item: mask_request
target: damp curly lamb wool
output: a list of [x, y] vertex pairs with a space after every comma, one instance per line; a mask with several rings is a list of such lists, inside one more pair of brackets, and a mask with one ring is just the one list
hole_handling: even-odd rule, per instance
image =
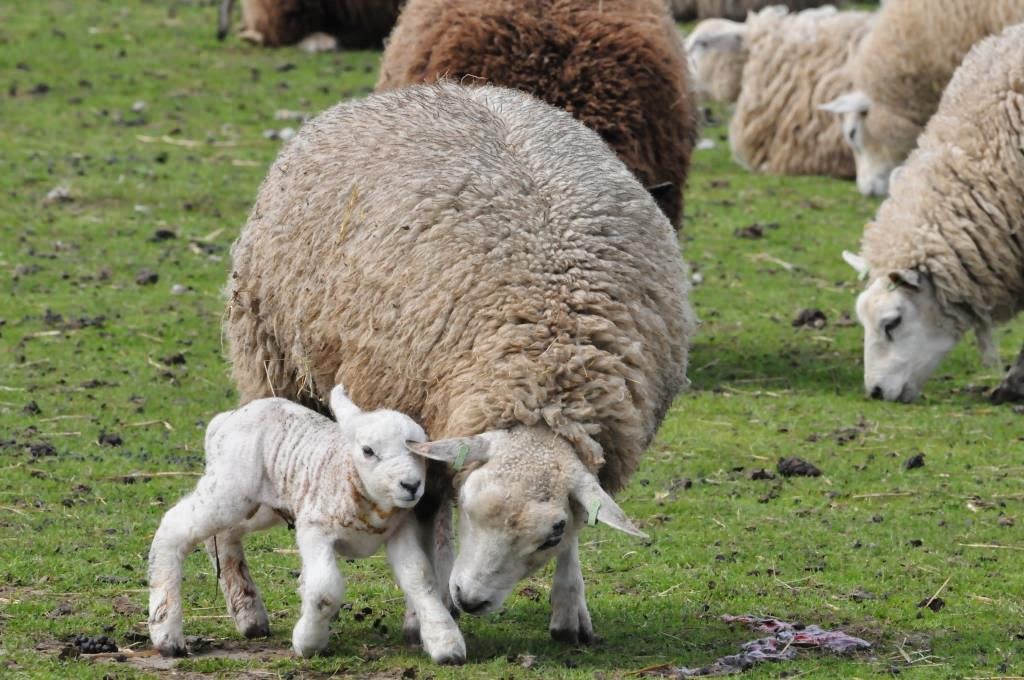
[[916, 270], [929, 274], [942, 312], [957, 322], [960, 333], [972, 328], [983, 330], [1014, 317], [1024, 306], [1024, 240], [1020, 235], [1024, 226], [1024, 155], [1020, 146], [1024, 135], [1024, 25], [1016, 25], [974, 47], [948, 85], [936, 114], [930, 119], [917, 147], [893, 179], [890, 196], [864, 231], [861, 254], [867, 262], [872, 280], [900, 270]]
[[419, 420], [432, 438], [470, 435], [496, 428], [544, 423], [576, 445], [580, 456], [610, 492], [624, 487], [677, 391], [684, 387], [688, 341], [696, 325], [687, 300], [688, 283], [673, 229], [630, 172], [593, 133], [566, 114], [520, 92], [487, 86], [470, 88], [446, 83], [411, 87], [336, 106], [306, 124], [282, 150], [262, 186], [248, 222], [234, 246], [227, 333], [234, 377], [243, 402], [273, 394], [315, 405], [336, 382], [343, 382], [358, 403], [398, 410]]
[[[273, 47], [295, 44], [317, 32], [335, 37], [343, 48], [379, 47], [394, 25], [404, 0], [242, 0], [244, 35], [263, 45]], [[223, 38], [227, 34], [233, 0], [222, 0], [217, 37]]]
[[677, 227], [681, 225], [684, 186], [697, 133], [696, 110], [680, 36], [662, 0], [410, 0], [390, 37], [383, 57], [377, 90], [384, 91], [415, 83], [429, 83], [444, 77], [469, 83], [488, 83], [522, 90], [566, 110], [600, 134], [656, 198], [661, 209]]
[[745, 38], [747, 58], [742, 74], [742, 86], [729, 128], [729, 138], [734, 158], [748, 169], [776, 174], [816, 174], [851, 179], [856, 175], [853, 154], [844, 139], [841, 119], [817, 107], [850, 88], [850, 81], [845, 69], [850, 50], [868, 33], [873, 15], [865, 12], [837, 12], [819, 8], [788, 15], [769, 8], [747, 18]]

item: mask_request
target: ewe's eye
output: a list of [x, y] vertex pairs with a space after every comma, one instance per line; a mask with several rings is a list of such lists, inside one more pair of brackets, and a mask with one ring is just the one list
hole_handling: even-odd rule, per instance
[[367, 446], [362, 447], [362, 451], [365, 457], [370, 458], [374, 457], [376, 455], [373, 449]]
[[883, 323], [883, 329], [886, 336], [889, 341], [892, 341], [893, 337], [892, 336], [893, 331], [901, 324], [902, 318], [898, 316], [899, 317], [890, 320]]
[[537, 550], [540, 551], [552, 548], [559, 544], [562, 539], [562, 535], [558, 535], [547, 538], [549, 539], [539, 546]]

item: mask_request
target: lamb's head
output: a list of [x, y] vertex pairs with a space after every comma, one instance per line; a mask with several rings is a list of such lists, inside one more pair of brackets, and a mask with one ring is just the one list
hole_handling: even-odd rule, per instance
[[536, 571], [573, 543], [584, 524], [600, 522], [635, 536], [644, 537], [600, 485], [596, 476], [586, 469], [568, 441], [544, 427], [517, 426], [509, 430], [493, 431], [472, 437], [441, 440], [411, 447], [425, 456], [449, 462], [456, 468], [473, 464], [460, 489], [459, 551], [449, 582], [452, 599], [461, 610], [473, 614], [485, 614], [500, 607], [518, 581]]
[[854, 154], [858, 191], [867, 196], [885, 196], [888, 192], [891, 173], [904, 161], [916, 144], [916, 140], [921, 128], [884, 105], [872, 102], [869, 96], [858, 90], [841, 95], [818, 108], [839, 115], [842, 121], [844, 139]]
[[427, 440], [424, 431], [414, 420], [399, 412], [387, 410], [363, 412], [349, 399], [342, 386], [338, 385], [330, 393], [330, 406], [340, 427], [344, 429], [353, 448], [349, 452], [369, 499], [382, 508], [400, 507], [405, 508], [414, 506], [422, 496], [425, 484], [425, 460], [408, 449], [407, 442], [423, 442]]
[[[871, 397], [893, 401], [910, 402], [917, 398], [925, 382], [943, 358], [957, 343], [963, 334], [957, 320], [943, 313], [937, 299], [935, 289], [928, 275], [916, 270], [902, 270], [875, 277], [858, 298], [856, 307], [858, 318], [864, 329], [864, 371], [865, 389]], [[843, 257], [863, 277], [868, 275], [868, 265], [860, 256], [844, 251]]]
[[729, 103], [735, 102], [739, 95], [743, 68], [747, 58], [747, 48], [745, 42], [746, 24], [718, 18], [712, 18], [700, 22], [686, 39], [685, 45], [696, 90], [700, 97]]

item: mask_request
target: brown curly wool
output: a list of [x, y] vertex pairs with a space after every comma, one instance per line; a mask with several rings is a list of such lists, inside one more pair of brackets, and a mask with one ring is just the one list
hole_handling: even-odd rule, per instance
[[597, 135], [566, 113], [512, 89], [445, 84], [405, 88], [338, 105], [305, 124], [281, 152], [261, 188], [250, 218], [232, 249], [231, 298], [225, 332], [242, 403], [273, 394], [316, 406], [336, 383], [344, 383], [354, 401], [369, 409], [387, 407], [413, 416], [435, 440], [521, 425], [544, 425], [571, 442], [608, 491], [620, 489], [628, 480], [676, 393], [684, 386], [688, 345], [696, 324], [687, 300], [688, 280], [672, 227], [635, 178]]
[[[336, 37], [343, 48], [379, 47], [394, 25], [404, 0], [242, 0], [243, 23], [246, 30], [261, 35], [263, 45], [272, 47], [296, 44], [313, 33], [325, 33]], [[225, 0], [228, 4], [228, 11], [233, 0]], [[221, 33], [226, 30], [222, 19]]]
[[748, 17], [744, 42], [748, 53], [742, 76], [742, 85], [729, 130], [729, 140], [735, 159], [750, 170], [778, 174], [815, 174], [850, 179], [856, 175], [853, 155], [844, 138], [842, 119], [817, 107], [850, 89], [850, 78], [845, 68], [850, 52], [867, 33], [873, 16], [865, 12], [826, 12], [825, 8], [787, 15], [772, 8]]
[[519, 89], [566, 110], [599, 133], [655, 197], [661, 209], [678, 229], [681, 223], [684, 186], [697, 133], [696, 106], [680, 36], [662, 0], [410, 0], [387, 43], [377, 90], [388, 90], [415, 83], [431, 83], [441, 76], [467, 83], [486, 83]]

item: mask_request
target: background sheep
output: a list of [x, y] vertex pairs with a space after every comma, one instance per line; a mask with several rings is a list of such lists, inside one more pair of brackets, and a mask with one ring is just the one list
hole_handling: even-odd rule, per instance
[[750, 12], [756, 12], [770, 6], [782, 6], [789, 10], [797, 11], [815, 7], [826, 4], [830, 0], [692, 0], [691, 5], [695, 7], [695, 18], [701, 19], [714, 18], [724, 18], [736, 21], [743, 21]]
[[[197, 543], [205, 540], [232, 617], [239, 631], [248, 638], [270, 635], [268, 616], [245, 561], [242, 542], [245, 535], [287, 521], [294, 529], [303, 564], [301, 580], [302, 614], [294, 629], [292, 638], [295, 654], [306, 658], [324, 649], [329, 639], [329, 623], [341, 606], [345, 583], [336, 565], [335, 552], [350, 558], [371, 556], [390, 537], [407, 517], [400, 510], [414, 506], [424, 492], [424, 461], [407, 450], [407, 441], [423, 442], [426, 434], [411, 418], [393, 411], [361, 412], [338, 385], [329, 396], [338, 423], [283, 398], [257, 400], [212, 418], [205, 437], [206, 469], [195, 490], [166, 513], [154, 537], [150, 553], [150, 635], [154, 645], [165, 656], [184, 656], [181, 590], [183, 560]], [[424, 631], [425, 647], [437, 661], [463, 661], [464, 647], [454, 656], [435, 639], [440, 631]], [[406, 593], [417, 603], [423, 616], [433, 609], [447, 614], [436, 593], [418, 591], [414, 588]], [[419, 585], [407, 576], [411, 567], [398, 563], [393, 567], [402, 585]], [[456, 629], [448, 631], [447, 646], [461, 647], [461, 637]], [[389, 557], [396, 558], [389, 544]]]
[[1008, 320], [1024, 307], [1024, 246], [1019, 235], [1024, 223], [1024, 158], [1020, 152], [1024, 130], [1024, 26], [1016, 26], [975, 46], [953, 78], [937, 111], [919, 140], [920, 144], [893, 179], [891, 196], [881, 205], [875, 221], [866, 226], [862, 242], [862, 256], [845, 255], [848, 261], [870, 280], [857, 302], [858, 315], [865, 328], [865, 387], [872, 396], [893, 400], [909, 401], [915, 399], [931, 372], [968, 329], [974, 328], [984, 352], [993, 356], [990, 325]]
[[[353, 48], [378, 47], [392, 29], [404, 0], [242, 0], [243, 26], [242, 37], [257, 44], [273, 47], [295, 44], [302, 41], [304, 47], [313, 51], [334, 49], [338, 47]], [[218, 39], [224, 39], [228, 33], [234, 0], [221, 0], [218, 24]]]
[[403, 12], [383, 55], [378, 90], [388, 90], [414, 83], [430, 83], [443, 76], [469, 83], [490, 83], [523, 90], [569, 112], [598, 132], [654, 196], [663, 211], [678, 228], [682, 218], [684, 185], [698, 127], [681, 38], [662, 0], [563, 0], [412, 0]]
[[747, 24], [724, 19], [712, 18], [700, 22], [687, 37], [685, 44], [692, 71], [694, 89], [701, 98], [726, 103], [734, 103], [739, 96], [743, 70], [748, 54], [745, 38]]
[[667, 0], [668, 7], [674, 18], [678, 21], [689, 21], [696, 18], [696, 0]]
[[846, 137], [855, 154], [858, 188], [864, 195], [886, 195], [890, 172], [903, 161], [914, 147], [918, 136], [938, 106], [943, 90], [963, 57], [975, 42], [1011, 24], [1024, 21], [1024, 0], [885, 0], [870, 32], [862, 41], [850, 64], [853, 83], [852, 91], [836, 98], [823, 108], [842, 117]]
[[870, 29], [872, 15], [864, 12], [836, 12], [833, 7], [823, 7], [788, 16], [774, 8], [766, 9], [747, 19], [745, 45], [748, 56], [742, 74], [742, 86], [729, 127], [729, 140], [735, 159], [748, 169], [779, 174], [819, 174], [842, 178], [855, 177], [853, 154], [844, 139], [841, 121], [819, 107], [851, 86], [845, 67], [849, 53]]
[[[551, 634], [559, 639], [588, 643], [592, 638], [577, 547], [578, 534], [588, 518], [630, 533], [639, 533], [608, 494], [624, 487], [677, 391], [685, 384], [687, 341], [694, 329], [686, 274], [672, 227], [634, 177], [595, 133], [560, 110], [514, 90], [446, 84], [405, 88], [334, 107], [305, 125], [274, 163], [232, 253], [231, 298], [226, 329], [235, 378], [243, 403], [272, 393], [315, 404], [336, 381], [345, 384], [360, 404], [398, 409], [421, 421], [432, 438], [448, 438], [435, 446], [460, 452], [460, 551], [449, 582], [444, 552], [438, 565], [440, 578], [462, 610], [479, 614], [499, 607], [517, 581], [557, 556], [552, 601]], [[432, 545], [436, 513], [441, 543], [446, 544], [446, 482], [442, 474], [430, 474], [427, 493], [417, 508], [424, 546]], [[415, 636], [418, 610], [408, 611], [406, 633]]]

